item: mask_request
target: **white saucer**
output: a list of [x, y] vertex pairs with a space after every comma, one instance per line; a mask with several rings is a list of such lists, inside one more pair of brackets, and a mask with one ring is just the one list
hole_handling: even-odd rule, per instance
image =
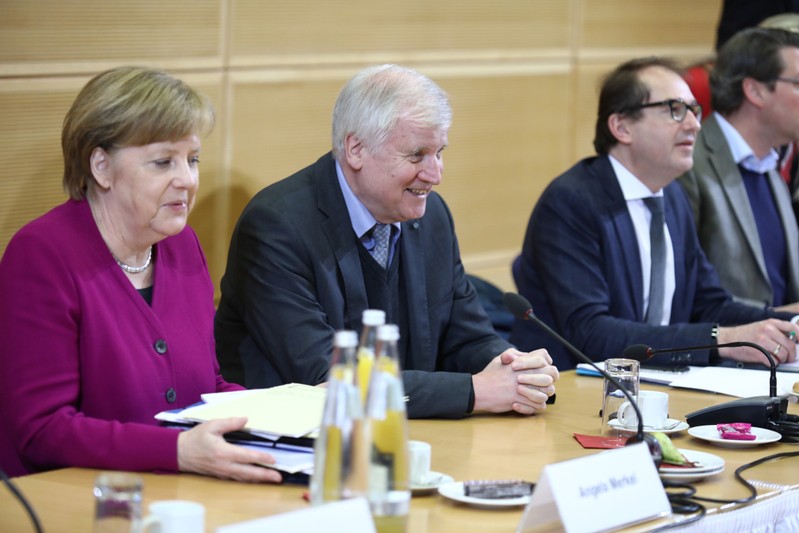
[[693, 483], [708, 477], [715, 475], [724, 471], [724, 465], [716, 469], [708, 471], [695, 473], [680, 473], [679, 471], [671, 472], [666, 472], [660, 471], [659, 475], [662, 480], [672, 481], [679, 483]]
[[[666, 421], [666, 426], [670, 429], [655, 429], [644, 425], [644, 433], [661, 432], [659, 433], [670, 434], [680, 432], [689, 428], [687, 422], [669, 418]], [[609, 421], [608, 425], [615, 430], [625, 434], [633, 434], [637, 433], [637, 427], [630, 427], [624, 426], [616, 419]]]
[[455, 480], [451, 476], [435, 471], [430, 471], [427, 478], [426, 483], [420, 484], [411, 483], [410, 486], [412, 494], [416, 495], [433, 494], [439, 486], [446, 483], [450, 483]]
[[730, 448], [747, 448], [778, 441], [781, 439], [781, 435], [774, 431], [762, 428], [754, 427], [751, 428], [751, 433], [756, 436], [756, 440], [743, 440], [725, 439], [721, 438], [715, 425], [706, 425], [689, 428], [688, 433], [695, 437], [712, 443], [721, 447]]
[[686, 468], [670, 468], [664, 463], [659, 470], [660, 478], [674, 481], [689, 482], [695, 481], [702, 478], [717, 474], [723, 471], [725, 463], [724, 459], [713, 454], [694, 450], [677, 449], [688, 460], [698, 465], [696, 467]]
[[471, 497], [464, 494], [463, 482], [451, 482], [443, 484], [438, 487], [439, 494], [449, 499], [476, 507], [487, 508], [502, 508], [523, 506], [530, 502], [531, 495], [513, 498], [494, 499], [490, 499]]

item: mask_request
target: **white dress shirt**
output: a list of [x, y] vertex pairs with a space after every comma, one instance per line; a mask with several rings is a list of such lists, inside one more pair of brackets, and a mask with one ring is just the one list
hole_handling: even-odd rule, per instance
[[[608, 156], [626, 202], [629, 213], [633, 223], [638, 243], [643, 281], [643, 309], [645, 317], [649, 304], [649, 294], [651, 270], [651, 257], [650, 228], [651, 212], [644, 202], [643, 198], [663, 196], [662, 190], [654, 194], [635, 176], [613, 156]], [[676, 289], [673, 246], [667, 224], [664, 224], [666, 241], [666, 262], [663, 310], [661, 325], [668, 325], [670, 320], [673, 296]]]

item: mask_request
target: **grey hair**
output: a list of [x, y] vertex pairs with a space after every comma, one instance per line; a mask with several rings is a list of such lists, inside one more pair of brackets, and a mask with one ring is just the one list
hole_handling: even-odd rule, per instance
[[340, 159], [344, 153], [344, 144], [348, 135], [353, 134], [368, 148], [378, 147], [384, 143], [393, 129], [401, 118], [409, 119], [425, 127], [448, 129], [452, 121], [452, 110], [446, 93], [431, 79], [411, 69], [391, 64], [385, 64], [364, 69], [354, 76], [342, 89], [335, 103], [332, 120], [332, 148], [335, 158]]

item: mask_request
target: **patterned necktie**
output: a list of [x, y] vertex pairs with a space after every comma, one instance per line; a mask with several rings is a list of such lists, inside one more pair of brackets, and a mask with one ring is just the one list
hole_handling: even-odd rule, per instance
[[664, 210], [663, 197], [651, 197], [643, 199], [652, 214], [650, 224], [651, 268], [649, 298], [649, 303], [646, 315], [646, 322], [651, 325], [661, 325], [663, 312], [665, 287], [666, 247], [664, 225]]
[[379, 263], [381, 267], [386, 268], [389, 255], [389, 241], [391, 233], [391, 225], [387, 224], [376, 223], [372, 230], [372, 236], [375, 242], [373, 247], [370, 252], [373, 258]]

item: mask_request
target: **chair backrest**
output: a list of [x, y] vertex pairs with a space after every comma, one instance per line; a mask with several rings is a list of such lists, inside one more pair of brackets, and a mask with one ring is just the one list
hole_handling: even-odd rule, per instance
[[[533, 322], [516, 318], [513, 323], [509, 340], [513, 344], [521, 351], [530, 351], [542, 348], [547, 349], [558, 369], [563, 370], [574, 368], [577, 363], [562, 344]], [[539, 282], [533, 264], [524, 264], [525, 258], [519, 254], [512, 263], [512, 275], [519, 293], [530, 301], [535, 316], [558, 333], [562, 334], [556, 324], [549, 305], [545, 292]]]
[[507, 309], [504, 304], [503, 297], [503, 292], [495, 285], [484, 279], [474, 275], [467, 274], [467, 278], [475, 288], [478, 294], [478, 297], [494, 328], [497, 334], [506, 340], [509, 338], [514, 319], [512, 314]]

